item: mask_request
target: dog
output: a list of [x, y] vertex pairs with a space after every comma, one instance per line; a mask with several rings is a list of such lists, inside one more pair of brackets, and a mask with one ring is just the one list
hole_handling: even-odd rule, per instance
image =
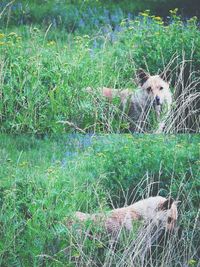
[[[123, 90], [104, 87], [100, 89], [100, 94], [111, 102], [116, 97], [120, 98], [122, 109], [124, 111], [128, 109], [128, 115], [130, 118], [132, 123], [131, 124], [130, 130], [134, 132], [144, 132], [148, 123], [148, 116], [152, 108], [155, 112], [158, 121], [159, 120], [163, 106], [166, 106], [167, 111], [163, 119], [159, 124], [157, 132], [162, 132], [165, 124], [165, 121], [170, 111], [171, 106], [172, 102], [172, 94], [169, 87], [170, 81], [170, 71], [166, 71], [159, 75], [154, 75], [152, 76], [140, 68], [137, 72], [137, 78], [139, 86], [138, 90], [134, 91], [127, 89], [123, 89]], [[88, 87], [86, 91], [91, 93], [93, 91], [91, 87]]]
[[99, 213], [95, 214], [90, 214], [79, 212], [75, 212], [75, 220], [82, 222], [90, 221], [96, 225], [102, 224], [106, 231], [111, 234], [115, 235], [119, 233], [122, 228], [128, 231], [132, 231], [134, 221], [143, 221], [147, 224], [151, 224], [162, 229], [166, 230], [171, 232], [174, 228], [178, 217], [177, 204], [178, 202], [173, 200], [172, 197], [166, 198], [159, 196], [154, 197], [150, 197], [146, 199], [141, 200], [129, 206], [115, 209], [112, 210], [106, 214]]

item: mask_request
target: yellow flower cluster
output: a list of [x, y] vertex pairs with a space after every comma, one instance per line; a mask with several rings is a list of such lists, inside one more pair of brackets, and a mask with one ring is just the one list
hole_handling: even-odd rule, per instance
[[18, 36], [18, 34], [14, 32], [10, 32], [9, 34], [0, 33], [0, 46], [13, 46], [14, 43], [19, 43], [21, 41], [22, 37], [20, 36]]
[[148, 13], [140, 12], [140, 15], [144, 17], [148, 17], [150, 15], [146, 14]]
[[162, 18], [158, 16], [155, 16], [154, 19], [158, 21], [162, 21]]
[[150, 15], [150, 10], [146, 10], [143, 12], [138, 13], [145, 18], [149, 18], [156, 22], [158, 25], [163, 25], [164, 24], [163, 20], [160, 16]]
[[145, 10], [144, 12], [140, 12], [139, 14], [144, 17], [149, 17], [150, 13], [150, 10]]

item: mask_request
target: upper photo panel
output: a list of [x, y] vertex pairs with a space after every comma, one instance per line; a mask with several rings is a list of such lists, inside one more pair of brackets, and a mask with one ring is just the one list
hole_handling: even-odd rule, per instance
[[199, 0], [143, 0], [122, 1], [116, 0], [90, 0], [84, 1], [62, 0], [58, 1], [48, 0], [43, 1], [35, 0], [2, 0], [0, 4], [0, 133], [29, 133], [41, 136], [53, 133], [68, 133], [73, 132], [88, 133], [200, 133], [200, 5]]

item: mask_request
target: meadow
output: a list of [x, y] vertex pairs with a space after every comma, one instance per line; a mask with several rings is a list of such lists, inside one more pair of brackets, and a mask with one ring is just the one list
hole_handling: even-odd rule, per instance
[[[54, 14], [48, 15], [48, 10], [36, 6], [31, 8], [31, 4], [26, 6], [27, 10], [21, 6], [2, 15], [0, 34], [0, 71], [0, 124], [1, 132], [8, 133], [30, 133], [40, 135], [50, 133], [61, 133], [74, 131], [107, 133], [128, 132], [132, 119], [120, 111], [118, 99], [114, 99], [112, 105], [107, 103], [98, 93], [98, 88], [104, 86], [115, 88], [129, 88], [134, 91], [138, 86], [135, 73], [138, 68], [146, 69], [152, 74], [160, 73], [168, 67], [172, 70], [172, 76], [171, 89], [173, 93], [173, 108], [167, 121], [165, 133], [191, 132], [196, 133], [200, 130], [199, 109], [199, 95], [200, 37], [197, 17], [185, 19], [180, 16], [177, 9], [169, 11], [168, 17], [164, 20], [159, 16], [155, 16], [148, 10], [141, 12], [137, 15], [123, 13], [121, 9], [115, 8], [112, 12], [104, 7], [77, 8], [63, 11], [69, 21], [60, 20], [60, 25], [57, 21], [59, 16], [52, 12], [57, 7], [59, 11], [59, 4], [49, 10]], [[157, 122], [152, 118], [152, 126], [148, 132], [154, 132]], [[88, 94], [86, 87], [93, 87], [94, 95]], [[39, 14], [34, 17], [34, 10], [42, 11], [41, 22]], [[31, 15], [31, 20], [19, 19], [27, 14]]]
[[[41, 140], [34, 137], [0, 135], [0, 178], [1, 182], [0, 201], [0, 266], [7, 266], [133, 266], [161, 266], [198, 266], [199, 246], [199, 192], [200, 188], [199, 177], [199, 135], [171, 135], [167, 136], [155, 135], [91, 135], [69, 134], [71, 135], [55, 136]], [[71, 218], [74, 211], [90, 212], [107, 211], [114, 207], [121, 207], [144, 197], [156, 195], [170, 196], [181, 201], [178, 207], [179, 217], [176, 232], [167, 240], [166, 244], [154, 244], [154, 251], [150, 256], [145, 255], [143, 265], [139, 252], [142, 248], [141, 240], [136, 238], [140, 225], [135, 225], [135, 231], [132, 236], [113, 250], [109, 244], [107, 235], [95, 229], [97, 233], [96, 238], [89, 238], [86, 231], [81, 235], [69, 229], [66, 217]], [[134, 248], [132, 243], [135, 239]]]
[[[3, 0], [0, 4], [0, 267], [61, 266], [73, 267], [98, 266], [113, 267], [117, 266], [154, 267], [200, 267], [200, 251], [199, 247], [200, 237], [199, 217], [200, 189], [199, 171], [200, 161], [200, 71], [200, 45], [198, 1], [194, 0], [188, 5], [185, 0], [162, 0], [162, 6], [158, 0], [130, 1], [71, 0], [51, 1]], [[147, 233], [144, 223], [135, 221], [132, 233], [122, 232], [119, 241], [113, 246], [105, 230], [85, 224], [81, 232], [78, 225], [69, 228], [69, 222], [76, 211], [92, 213], [109, 211], [113, 208], [125, 206], [143, 198], [158, 195], [165, 197], [171, 196], [175, 199], [181, 201], [178, 206], [179, 219], [172, 235], [166, 233], [153, 243], [143, 238]], [[158, 124], [154, 113], [149, 116], [150, 126], [144, 135], [140, 133], [134, 134], [130, 133], [131, 118], [120, 107], [119, 99], [114, 98], [112, 102], [107, 101], [99, 94], [99, 88], [104, 86], [119, 89], [128, 88], [134, 92], [138, 87], [136, 72], [140, 67], [154, 75], [170, 69], [172, 74], [170, 88], [173, 94], [173, 104], [164, 129], [165, 134], [155, 135]], [[92, 87], [93, 93], [88, 92], [87, 87]]]

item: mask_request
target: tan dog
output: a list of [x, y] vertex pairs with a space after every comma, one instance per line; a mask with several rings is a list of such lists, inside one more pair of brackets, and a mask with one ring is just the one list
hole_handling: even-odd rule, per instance
[[[111, 101], [113, 98], [118, 97], [120, 98], [123, 109], [123, 111], [126, 110], [127, 103], [129, 103], [128, 114], [133, 123], [131, 127], [131, 131], [141, 132], [145, 131], [145, 126], [149, 113], [152, 108], [154, 109], [157, 117], [159, 119], [162, 107], [166, 104], [167, 113], [160, 123], [158, 132], [161, 132], [164, 126], [166, 117], [169, 113], [172, 102], [172, 95], [169, 88], [169, 80], [170, 72], [166, 72], [159, 75], [152, 76], [140, 68], [137, 72], [137, 76], [138, 82], [140, 87], [135, 91], [128, 89], [123, 89], [123, 90], [104, 87], [101, 89], [101, 95]], [[93, 90], [88, 86], [87, 91], [91, 93]]]
[[119, 232], [123, 227], [127, 230], [132, 230], [132, 225], [134, 221], [139, 220], [143, 220], [147, 223], [153, 223], [153, 225], [157, 226], [163, 229], [170, 231], [174, 229], [176, 221], [178, 216], [177, 207], [177, 202], [170, 198], [167, 199], [163, 197], [158, 196], [154, 197], [150, 197], [146, 199], [137, 202], [129, 206], [112, 210], [107, 214], [92, 214], [92, 215], [80, 212], [76, 212], [75, 216], [78, 220], [82, 222], [87, 221], [91, 221], [95, 224], [99, 224], [103, 222], [104, 226], [109, 233], [115, 234]]

